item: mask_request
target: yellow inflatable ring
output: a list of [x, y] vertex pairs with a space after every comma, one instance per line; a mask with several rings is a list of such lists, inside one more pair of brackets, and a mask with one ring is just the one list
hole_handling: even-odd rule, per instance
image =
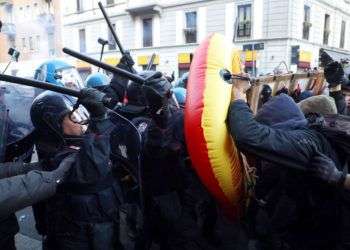
[[235, 73], [239, 73], [240, 65], [240, 58], [238, 53], [233, 50], [231, 44], [225, 40], [224, 36], [217, 34], [213, 34], [200, 44], [195, 53], [192, 61], [187, 88], [187, 93], [185, 113], [185, 130], [186, 142], [191, 160], [193, 166], [203, 183], [219, 203], [230, 218], [235, 219], [241, 216], [243, 207], [242, 199], [244, 194], [244, 179], [243, 168], [238, 152], [232, 139], [228, 131], [226, 123], [226, 118], [230, 102], [231, 92], [231, 85], [225, 82], [221, 77], [219, 73], [221, 69], [228, 69]]

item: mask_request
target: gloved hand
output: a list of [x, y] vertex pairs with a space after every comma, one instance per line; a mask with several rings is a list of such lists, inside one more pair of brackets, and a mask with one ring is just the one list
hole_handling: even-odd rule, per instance
[[63, 182], [68, 172], [71, 168], [76, 159], [76, 154], [72, 154], [63, 159], [58, 168], [53, 171], [52, 170], [52, 175], [57, 184], [59, 184]]
[[325, 155], [320, 153], [316, 153], [318, 154], [313, 158], [312, 163], [312, 171], [316, 177], [317, 177], [330, 184], [341, 187], [344, 185], [346, 175], [342, 173], [344, 172], [338, 170], [335, 164], [332, 159], [331, 159]]
[[344, 70], [342, 66], [339, 62], [335, 61], [326, 65], [324, 69], [324, 74], [327, 81], [330, 85], [330, 87], [334, 87], [340, 84], [344, 84], [345, 82], [344, 74]]
[[79, 97], [79, 102], [88, 110], [92, 119], [101, 119], [105, 118], [107, 111], [106, 107], [104, 106], [103, 101], [105, 94], [93, 88], [85, 88], [80, 91], [81, 95], [80, 99]]
[[166, 126], [166, 121], [168, 117], [168, 103], [171, 96], [171, 89], [172, 85], [164, 78], [160, 72], [149, 71], [139, 74], [143, 77], [147, 79], [146, 83], [142, 86], [142, 90], [146, 100], [147, 105], [153, 118], [157, 124], [161, 127]]

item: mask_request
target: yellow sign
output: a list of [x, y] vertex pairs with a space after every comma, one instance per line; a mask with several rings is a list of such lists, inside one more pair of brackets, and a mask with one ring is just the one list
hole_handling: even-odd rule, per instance
[[120, 62], [120, 58], [114, 57], [108, 57], [103, 60], [104, 62], [105, 63], [110, 65], [115, 66]]
[[258, 57], [258, 51], [245, 51], [245, 61], [248, 62], [252, 61], [256, 61]]
[[189, 64], [191, 61], [191, 54], [189, 53], [182, 53], [178, 54], [178, 63], [181, 64]]
[[312, 60], [312, 53], [308, 51], [300, 51], [299, 56], [299, 61], [302, 62], [311, 62]]
[[[138, 56], [137, 61], [139, 66], [140, 65], [147, 65], [150, 60], [152, 56]], [[159, 63], [159, 57], [157, 54], [154, 59], [154, 60], [153, 64], [156, 65], [160, 64]]]
[[77, 60], [76, 63], [76, 67], [79, 68], [89, 68], [92, 66], [90, 64], [86, 62], [81, 60]]

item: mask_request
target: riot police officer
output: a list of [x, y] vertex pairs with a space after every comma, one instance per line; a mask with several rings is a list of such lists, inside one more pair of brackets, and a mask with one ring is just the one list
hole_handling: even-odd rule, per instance
[[75, 161], [67, 176], [66, 182], [59, 188], [56, 195], [45, 202], [42, 217], [43, 221], [42, 230], [46, 237], [44, 244], [44, 249], [56, 250], [67, 249], [109, 249], [116, 248], [115, 236], [116, 232], [117, 209], [123, 198], [118, 184], [112, 177], [110, 167], [110, 146], [109, 139], [113, 126], [107, 116], [106, 109], [102, 103], [104, 94], [94, 89], [85, 89], [81, 90], [82, 97], [78, 100], [90, 112], [90, 122], [86, 132], [86, 126], [82, 124], [86, 121], [83, 116], [85, 110], [77, 110], [72, 112], [73, 101], [66, 96], [47, 91], [41, 94], [35, 99], [31, 108], [31, 117], [37, 133], [36, 144], [40, 159], [47, 163], [48, 169], [55, 169], [64, 158], [71, 156], [75, 157]]

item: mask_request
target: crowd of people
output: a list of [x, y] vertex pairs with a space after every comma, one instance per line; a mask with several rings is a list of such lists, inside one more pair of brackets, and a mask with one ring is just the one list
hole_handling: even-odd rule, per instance
[[[34, 99], [29, 113], [34, 127], [34, 141], [39, 161], [34, 163], [16, 162], [0, 164], [0, 249], [15, 249], [14, 236], [18, 231], [18, 225], [13, 220], [13, 213], [24, 207], [33, 206], [37, 231], [43, 238], [43, 250], [54, 250], [167, 249], [246, 249], [269, 250], [331, 250], [350, 249], [350, 195], [350, 177], [347, 166], [348, 158], [346, 141], [347, 131], [342, 134], [343, 144], [338, 144], [324, 133], [325, 116], [342, 114], [342, 121], [346, 123], [347, 105], [342, 89], [345, 77], [340, 64], [332, 63], [325, 67], [326, 78], [330, 86], [328, 95], [313, 96], [311, 92], [300, 93], [297, 98], [288, 95], [288, 90], [281, 89], [274, 97], [267, 85], [263, 87], [258, 113], [254, 115], [247, 102], [246, 95], [250, 85], [244, 80], [232, 80], [232, 99], [227, 117], [228, 128], [239, 150], [254, 160], [257, 178], [254, 195], [244, 217], [238, 222], [232, 222], [224, 217], [214, 198], [207, 191], [192, 168], [184, 137], [185, 82], [181, 83], [183, 88], [174, 89], [171, 79], [156, 71], [142, 71], [137, 75], [147, 80], [144, 86], [115, 74], [108, 85], [96, 84], [96, 78], [89, 78], [88, 88], [81, 89], [78, 101], [65, 95], [49, 91], [42, 92]], [[124, 60], [116, 66], [128, 70]]]

